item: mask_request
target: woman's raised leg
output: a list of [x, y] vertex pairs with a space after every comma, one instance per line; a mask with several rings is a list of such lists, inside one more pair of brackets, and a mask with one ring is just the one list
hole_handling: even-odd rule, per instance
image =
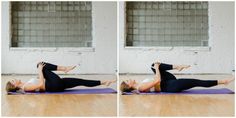
[[161, 71], [163, 71], [175, 69], [179, 71], [184, 70], [182, 69], [186, 69], [190, 67], [190, 65], [176, 65], [168, 64], [157, 62], [155, 63], [154, 62], [151, 66], [151, 68], [154, 72], [155, 71], [155, 67], [154, 69], [155, 64], [160, 64], [159, 65], [160, 72]]
[[39, 63], [44, 63], [45, 64], [44, 68], [51, 71], [62, 71], [66, 73], [70, 71], [71, 70], [72, 70], [77, 66], [63, 66], [55, 65], [50, 63], [44, 62], [40, 62], [37, 64], [37, 68]]

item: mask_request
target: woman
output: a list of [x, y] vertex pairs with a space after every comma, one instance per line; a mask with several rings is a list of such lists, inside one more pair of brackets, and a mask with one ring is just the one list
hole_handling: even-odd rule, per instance
[[72, 88], [78, 86], [83, 86], [92, 87], [102, 85], [104, 85], [108, 86], [112, 83], [116, 81], [117, 80], [109, 80], [105, 81], [95, 80], [87, 80], [75, 78], [61, 78], [56, 74], [51, 71], [62, 71], [66, 73], [71, 70], [75, 68], [75, 66], [66, 66], [68, 67], [63, 66], [59, 66], [48, 63], [42, 62], [41, 62], [37, 64], [38, 72], [38, 79], [36, 78], [34, 78], [25, 83], [20, 80], [12, 80], [7, 82], [6, 86], [6, 90], [7, 92], [30, 91], [38, 91], [57, 92], [64, 91], [65, 89]]
[[188, 68], [191, 66], [185, 65], [171, 65], [157, 62], [153, 64], [152, 64], [151, 68], [154, 73], [155, 73], [155, 77], [152, 79], [146, 79], [139, 83], [134, 80], [130, 80], [124, 81], [121, 83], [120, 90], [123, 92], [136, 92], [136, 90], [140, 92], [148, 92], [152, 91], [159, 92], [179, 92], [195, 87], [210, 87], [222, 84], [228, 85], [227, 84], [234, 80], [234, 77], [232, 78], [220, 80], [208, 80], [188, 79], [183, 79], [185, 78], [180, 79], [176, 79], [176, 77], [172, 74], [166, 71], [169, 70], [175, 69], [180, 71]]

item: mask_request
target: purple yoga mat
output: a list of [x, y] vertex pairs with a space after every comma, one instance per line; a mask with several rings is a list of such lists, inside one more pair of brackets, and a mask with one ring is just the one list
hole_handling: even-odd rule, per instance
[[[65, 90], [62, 92], [27, 92], [24, 94], [22, 95], [28, 95], [43, 94], [113, 94], [118, 92], [113, 89], [109, 88], [98, 88], [96, 89], [75, 89]], [[12, 92], [7, 93], [10, 95], [17, 95], [22, 93]]]
[[176, 93], [162, 92], [143, 92], [136, 94], [137, 93], [128, 92], [124, 92], [123, 95], [135, 95], [133, 94], [138, 95], [147, 95], [162, 94], [234, 94], [234, 92], [226, 88], [223, 88], [219, 89], [192, 89]]

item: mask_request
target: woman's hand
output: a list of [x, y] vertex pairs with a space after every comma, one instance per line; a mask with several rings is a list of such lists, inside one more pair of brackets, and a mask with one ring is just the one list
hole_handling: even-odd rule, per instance
[[153, 64], [162, 64], [158, 61], [157, 61]]
[[157, 70], [159, 70], [160, 63], [159, 62], [155, 62], [157, 63], [154, 63], [154, 68]]
[[39, 70], [43, 70], [43, 68], [46, 64], [43, 62], [42, 62], [38, 64], [38, 68]]

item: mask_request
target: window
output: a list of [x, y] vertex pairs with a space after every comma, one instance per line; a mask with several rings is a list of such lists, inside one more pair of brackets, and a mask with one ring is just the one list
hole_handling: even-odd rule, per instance
[[126, 2], [126, 46], [132, 46], [136, 47], [140, 46], [144, 47], [157, 46], [165, 47], [172, 46], [196, 46], [201, 47], [208, 46], [208, 2]]
[[91, 15], [92, 7], [92, 2], [11, 2], [11, 30], [12, 32], [11, 47], [92, 47], [92, 13]]

